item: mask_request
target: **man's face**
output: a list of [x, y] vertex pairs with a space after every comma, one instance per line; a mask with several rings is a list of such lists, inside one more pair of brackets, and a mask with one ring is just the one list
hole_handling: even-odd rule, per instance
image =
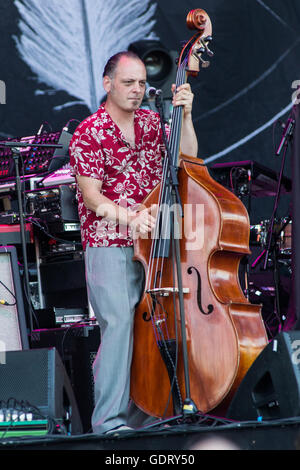
[[144, 96], [146, 83], [146, 69], [142, 61], [126, 57], [122, 57], [118, 63], [113, 78], [106, 76], [105, 75], [103, 83], [109, 102], [122, 111], [132, 112], [139, 108], [142, 102]]

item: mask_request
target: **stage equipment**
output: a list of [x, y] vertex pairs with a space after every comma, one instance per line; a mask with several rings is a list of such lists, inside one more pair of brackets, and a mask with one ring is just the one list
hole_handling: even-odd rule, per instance
[[80, 226], [77, 208], [76, 191], [75, 185], [62, 185], [58, 187], [32, 191], [26, 193], [26, 205], [33, 227], [34, 225], [37, 271], [37, 275], [39, 282], [39, 302], [40, 308], [60, 308], [67, 309], [86, 308], [88, 304], [86, 289], [84, 255], [82, 248], [80, 233]]
[[4, 141], [0, 142], [0, 180], [4, 180], [13, 182], [16, 175], [16, 171], [13, 158], [13, 146], [9, 145], [15, 143], [15, 147], [21, 148], [19, 154], [22, 161], [22, 175], [27, 176], [32, 176], [37, 174], [44, 173], [48, 170], [52, 158], [60, 152], [56, 146], [59, 145], [59, 149], [64, 145], [59, 143], [62, 133], [63, 132], [47, 133], [46, 132], [39, 135], [16, 138], [11, 138]]
[[292, 192], [292, 181], [283, 175], [286, 158], [287, 148], [291, 135], [291, 126], [289, 121], [283, 132], [283, 136], [276, 152], [277, 157], [283, 148], [284, 152], [281, 164], [280, 172], [278, 173], [254, 161], [246, 161], [216, 164], [211, 167], [213, 173], [220, 183], [226, 186], [240, 198], [247, 197], [248, 201], [247, 207], [250, 220], [252, 215], [252, 197], [260, 197], [275, 196], [273, 211], [270, 219], [262, 222], [260, 233], [254, 233], [259, 230], [258, 225], [252, 227], [252, 237], [258, 236], [261, 247], [261, 252], [257, 257], [246, 269], [249, 277], [251, 273], [251, 269], [255, 269], [260, 263], [263, 267], [263, 271], [267, 269], [270, 262], [273, 273], [273, 279], [275, 299], [275, 307], [274, 305], [276, 319], [280, 319], [281, 328], [284, 324], [286, 318], [285, 314], [281, 315], [280, 288], [280, 268], [279, 263], [281, 259], [288, 257], [288, 248], [283, 246], [284, 243], [288, 243], [287, 232], [290, 228], [289, 224], [291, 220], [290, 216], [279, 220], [276, 217], [281, 194], [288, 194]]
[[65, 247], [64, 251], [53, 252], [48, 255], [41, 258], [39, 266], [40, 274], [41, 288], [43, 297], [44, 307], [69, 308], [69, 309], [78, 308], [87, 308], [88, 302], [86, 289], [85, 272], [84, 253], [79, 250], [73, 252], [67, 251]]
[[[2, 214], [0, 217], [0, 243], [3, 245], [16, 245], [21, 244], [21, 237], [20, 233], [19, 216], [15, 212], [11, 214]], [[31, 223], [26, 223], [24, 228], [25, 234], [25, 239], [27, 244], [34, 243], [33, 234], [33, 229]], [[3, 219], [3, 224], [1, 223]]]
[[[29, 274], [25, 233], [25, 217], [22, 196], [22, 184], [20, 172], [21, 170], [21, 160], [24, 168], [24, 177], [28, 171], [29, 173], [37, 172], [45, 177], [51, 173], [45, 162], [49, 165], [50, 161], [49, 154], [43, 163], [37, 167], [34, 163], [34, 153], [37, 149], [54, 151], [51, 156], [56, 158], [53, 166], [53, 170], [57, 169], [65, 163], [68, 159], [68, 144], [72, 136], [64, 129], [59, 136], [59, 143], [46, 142], [47, 139], [42, 143], [36, 141], [45, 137], [39, 133], [33, 138], [17, 141], [9, 140], [11, 141], [0, 142], [0, 148], [10, 149], [12, 159], [14, 162], [14, 172], [12, 172], [15, 176], [17, 198], [18, 202], [18, 211], [20, 223], [20, 230], [23, 258], [24, 290], [26, 299], [28, 304], [29, 324], [30, 331], [33, 331], [33, 321], [30, 290]], [[26, 157], [26, 152], [30, 152], [31, 162], [29, 166]], [[11, 175], [5, 175], [11, 177]]]
[[280, 295], [279, 257], [279, 253], [278, 238], [280, 235], [282, 228], [277, 232], [275, 230], [275, 226], [278, 208], [283, 185], [284, 171], [289, 143], [292, 138], [295, 121], [293, 119], [289, 118], [284, 130], [280, 143], [275, 155], [279, 157], [283, 149], [280, 169], [275, 195], [273, 210], [270, 221], [265, 245], [262, 254], [256, 262], [256, 263], [263, 259], [263, 269], [266, 271], [271, 260], [274, 274], [275, 298], [275, 307], [278, 319], [280, 318], [282, 329], [283, 329], [286, 318], [281, 312]]
[[50, 173], [54, 172], [61, 168], [66, 164], [69, 162], [69, 146], [72, 136], [72, 134], [67, 131], [67, 128], [64, 128], [61, 133], [58, 141], [58, 145], [63, 147], [61, 148], [57, 148], [54, 153], [49, 164], [48, 171]]
[[31, 335], [31, 347], [35, 349], [55, 347], [60, 355], [70, 380], [78, 406], [84, 433], [91, 431], [91, 418], [94, 406], [94, 384], [92, 367], [100, 344], [100, 330], [98, 325], [94, 323], [83, 322], [82, 325], [78, 323], [60, 328], [37, 330], [33, 331]]
[[71, 174], [71, 170], [68, 164], [66, 165], [60, 169], [52, 173], [41, 181], [38, 181], [38, 185], [39, 187], [43, 186], [48, 188], [50, 187], [57, 186], [63, 184], [68, 184], [75, 183], [75, 177]]
[[295, 122], [294, 132], [292, 146], [292, 169], [293, 179], [292, 202], [292, 216], [293, 220], [292, 233], [292, 270], [293, 274], [292, 283], [292, 304], [296, 319], [295, 329], [300, 330], [300, 251], [299, 247], [300, 239], [300, 222], [299, 211], [300, 189], [300, 104], [296, 104], [293, 109], [292, 116]]
[[[292, 222], [291, 217], [281, 217], [283, 218], [276, 219], [273, 228], [275, 242], [277, 243], [278, 247], [278, 255], [280, 259], [291, 259], [292, 251]], [[251, 244], [263, 247], [266, 245], [267, 238], [270, 225], [270, 220], [264, 220], [259, 224], [251, 225], [250, 234], [250, 244]]]
[[[215, 164], [210, 167], [212, 173], [219, 183], [231, 190], [239, 197], [247, 195], [254, 197], [276, 196], [279, 174], [273, 170], [255, 161], [248, 160], [248, 161], [231, 162]], [[292, 189], [292, 183], [290, 179], [284, 176], [282, 177], [281, 194], [291, 193]]]
[[25, 192], [25, 202], [26, 214], [28, 216], [40, 219], [44, 222], [49, 223], [66, 223], [68, 222], [79, 223], [78, 208], [76, 197], [76, 189], [75, 185], [60, 185], [60, 186], [49, 189], [29, 191]]
[[[278, 254], [278, 287], [281, 318], [276, 309], [276, 292], [274, 278], [274, 270], [272, 265], [268, 266], [268, 270], [264, 270], [262, 264], [255, 262], [261, 258], [264, 242], [265, 241], [257, 242], [252, 241], [250, 243], [251, 254], [243, 259], [240, 266], [240, 276], [242, 288], [246, 293], [246, 287], [250, 303], [258, 304], [262, 306], [262, 316], [269, 339], [273, 339], [282, 329], [282, 320], [284, 320], [285, 325], [290, 324], [292, 316], [291, 307], [291, 288], [292, 284], [291, 265], [291, 261], [289, 255], [281, 254], [279, 245], [277, 252]], [[264, 223], [254, 227], [258, 238], [262, 235], [262, 230], [264, 233], [263, 238], [267, 232], [267, 220]], [[252, 226], [251, 231], [255, 230]]]
[[22, 192], [22, 185], [20, 171], [20, 160], [23, 160], [22, 152], [26, 149], [38, 148], [45, 149], [54, 148], [58, 149], [64, 147], [60, 144], [44, 143], [43, 144], [20, 141], [21, 142], [13, 141], [7, 141], [5, 142], [0, 142], [0, 147], [11, 149], [12, 154], [12, 158], [14, 162], [15, 177], [18, 206], [18, 211], [20, 223], [20, 231], [22, 248], [23, 260], [24, 287], [25, 297], [28, 305], [29, 323], [30, 332], [33, 328], [33, 320], [31, 307], [29, 274], [27, 254], [25, 230], [25, 216], [23, 207]]
[[292, 222], [291, 217], [280, 218], [280, 225], [281, 223], [280, 229], [279, 246], [280, 256], [283, 258], [287, 258], [285, 257], [291, 258], [292, 254]]
[[176, 71], [176, 57], [179, 55], [173, 51], [169, 51], [162, 45], [160, 41], [154, 40], [142, 40], [130, 44], [128, 50], [137, 54], [145, 64], [147, 72], [147, 81], [149, 85], [162, 90], [165, 99], [172, 99], [171, 85], [175, 83]]
[[[278, 180], [275, 197], [273, 211], [270, 221], [270, 225], [268, 231], [267, 239], [266, 248], [264, 256], [264, 269], [266, 269], [269, 260], [269, 256], [272, 251], [276, 250], [277, 246], [277, 242], [276, 237], [274, 241], [274, 227], [276, 219], [281, 193], [282, 183], [287, 154], [288, 146], [292, 137], [295, 122], [293, 119], [289, 119], [285, 127], [281, 140], [280, 144], [276, 152], [276, 156], [280, 155], [283, 148], [283, 156], [281, 162], [280, 172], [278, 178]], [[272, 258], [276, 257], [276, 253]]]
[[[10, 414], [15, 416], [14, 421], [21, 422], [20, 414], [31, 413], [33, 421], [47, 420], [49, 433], [72, 434], [82, 434], [82, 425], [75, 397], [67, 374], [61, 359], [55, 348], [49, 348], [7, 352], [4, 363], [0, 363], [0, 390], [1, 406], [6, 409], [10, 407]], [[11, 421], [8, 421], [6, 426], [10, 427]]]
[[[76, 190], [75, 184], [65, 185], [25, 192], [25, 207], [35, 235], [35, 255], [37, 270], [38, 292], [37, 304], [41, 310], [47, 308], [78, 309], [86, 308], [88, 304], [86, 291], [84, 258], [80, 234], [80, 225], [77, 207]], [[61, 316], [75, 316], [71, 312]]]
[[280, 332], [264, 349], [252, 365], [245, 376], [232, 400], [227, 413], [227, 418], [239, 421], [281, 419], [300, 416], [300, 331]]
[[26, 322], [23, 299], [23, 294], [21, 286], [16, 248], [12, 246], [4, 246], [0, 248], [0, 353], [2, 358], [7, 351], [28, 349], [28, 340]]

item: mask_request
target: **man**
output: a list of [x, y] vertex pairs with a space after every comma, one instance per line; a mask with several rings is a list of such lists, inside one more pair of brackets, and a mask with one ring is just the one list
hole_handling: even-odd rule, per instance
[[[144, 198], [162, 179], [162, 158], [165, 153], [159, 116], [152, 111], [140, 109], [146, 86], [146, 69], [144, 63], [133, 52], [120, 52], [108, 61], [103, 74], [103, 85], [107, 95], [106, 102], [100, 106], [98, 112], [89, 117], [78, 126], [70, 144], [70, 162], [77, 180], [78, 202], [83, 246], [85, 253], [87, 289], [90, 303], [99, 323], [101, 334], [101, 344], [93, 366], [95, 386], [95, 406], [92, 418], [93, 433], [105, 433], [126, 428], [130, 386], [130, 371], [132, 354], [134, 310], [143, 292], [144, 271], [140, 263], [133, 261], [133, 234], [146, 235], [155, 227], [155, 218], [149, 209], [138, 210]], [[173, 106], [183, 106], [183, 116], [181, 146], [182, 153], [196, 157], [198, 148], [191, 115], [193, 96], [188, 83], [174, 90]]]

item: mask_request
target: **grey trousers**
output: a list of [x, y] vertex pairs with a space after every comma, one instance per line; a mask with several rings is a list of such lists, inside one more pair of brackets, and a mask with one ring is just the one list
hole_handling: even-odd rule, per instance
[[99, 349], [93, 365], [95, 396], [95, 405], [92, 417], [92, 424], [93, 432], [98, 434], [127, 423], [130, 388], [130, 373], [133, 345], [133, 325], [135, 308], [143, 292], [144, 278], [144, 269], [140, 263], [132, 260], [133, 254], [133, 248], [102, 247], [98, 248], [92, 248], [88, 246], [85, 253], [86, 276], [88, 297], [100, 327], [101, 341]]

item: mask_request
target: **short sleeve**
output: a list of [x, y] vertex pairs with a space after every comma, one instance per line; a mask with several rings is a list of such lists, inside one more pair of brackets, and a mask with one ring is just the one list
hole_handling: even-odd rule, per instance
[[94, 178], [99, 180], [103, 180], [104, 174], [105, 155], [101, 145], [97, 142], [88, 128], [79, 126], [74, 133], [69, 146], [70, 160], [71, 173], [75, 176], [79, 175]]

